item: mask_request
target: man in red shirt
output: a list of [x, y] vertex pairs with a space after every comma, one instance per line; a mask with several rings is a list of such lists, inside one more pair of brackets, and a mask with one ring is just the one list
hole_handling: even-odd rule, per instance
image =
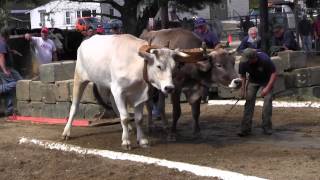
[[314, 34], [316, 42], [316, 51], [320, 51], [320, 15], [318, 15], [316, 20], [313, 25], [314, 27]]

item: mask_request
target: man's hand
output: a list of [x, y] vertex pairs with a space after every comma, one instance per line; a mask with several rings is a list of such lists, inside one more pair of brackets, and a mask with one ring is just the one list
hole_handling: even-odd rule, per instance
[[32, 39], [31, 38], [31, 35], [28, 33], [25, 34], [25, 39], [28, 40]]
[[242, 99], [245, 99], [246, 97], [246, 92], [245, 88], [241, 88], [240, 93], [240, 97], [238, 98]]
[[263, 97], [267, 95], [270, 91], [270, 89], [266, 87], [265, 86], [262, 90], [261, 95], [261, 97]]
[[5, 75], [9, 77], [10, 75], [11, 77], [11, 71], [8, 69], [4, 69], [3, 71]]

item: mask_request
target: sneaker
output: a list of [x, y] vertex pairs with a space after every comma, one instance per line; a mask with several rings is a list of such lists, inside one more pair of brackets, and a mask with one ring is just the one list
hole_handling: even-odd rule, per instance
[[236, 135], [240, 136], [238, 137], [245, 137], [251, 135], [251, 132], [249, 131], [242, 131]]
[[270, 129], [263, 128], [263, 134], [268, 135], [272, 135], [272, 130]]

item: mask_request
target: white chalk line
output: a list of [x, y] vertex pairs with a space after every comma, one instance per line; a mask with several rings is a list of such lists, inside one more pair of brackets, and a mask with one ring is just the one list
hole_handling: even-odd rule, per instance
[[40, 140], [24, 137], [19, 137], [19, 144], [32, 144], [37, 145], [46, 149], [50, 149], [76, 153], [86, 155], [94, 155], [103, 157], [115, 160], [126, 160], [130, 161], [143, 163], [148, 164], [152, 164], [172, 169], [176, 169], [180, 171], [186, 171], [194, 174], [199, 176], [216, 177], [225, 180], [263, 180], [263, 178], [253, 176], [249, 176], [242, 174], [234, 172], [222, 170], [204, 166], [195, 165], [187, 163], [178, 162], [144, 156], [112, 151], [87, 148], [85, 148], [78, 146], [72, 145], [56, 142], [50, 141]]
[[[281, 101], [273, 101], [273, 107], [283, 107], [290, 108], [288, 107], [299, 108], [320, 108], [320, 103], [316, 102], [308, 101], [295, 102]], [[234, 105], [236, 102], [236, 100], [209, 100], [208, 103], [208, 105]], [[258, 100], [257, 102], [256, 100], [256, 106], [263, 106], [263, 102], [262, 100]], [[236, 104], [242, 106], [245, 104], [245, 100], [241, 100]]]

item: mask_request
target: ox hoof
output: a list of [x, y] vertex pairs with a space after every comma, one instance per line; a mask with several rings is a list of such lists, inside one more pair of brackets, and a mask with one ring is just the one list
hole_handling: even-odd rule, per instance
[[122, 149], [127, 151], [131, 150], [131, 145], [122, 145]]
[[200, 131], [196, 132], [194, 132], [193, 135], [193, 139], [201, 139], [202, 137], [202, 135]]
[[69, 140], [70, 138], [70, 136], [64, 135], [62, 135], [62, 140]]
[[170, 133], [167, 137], [167, 141], [172, 142], [176, 142], [177, 140], [177, 135], [174, 133]]
[[149, 148], [149, 146], [150, 148], [149, 143], [147, 139], [142, 139], [139, 141], [137, 141], [140, 147], [145, 148]]
[[125, 140], [123, 141], [121, 147], [122, 145], [122, 149], [127, 150], [131, 150], [131, 144], [129, 140]]

